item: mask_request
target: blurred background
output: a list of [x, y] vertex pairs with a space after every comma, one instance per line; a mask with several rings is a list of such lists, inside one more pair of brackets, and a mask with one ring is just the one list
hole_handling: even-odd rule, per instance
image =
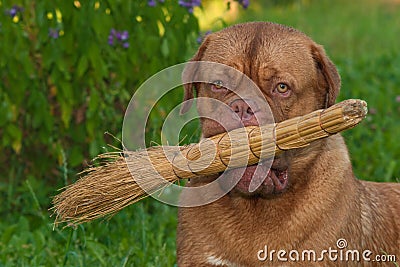
[[[121, 129], [125, 109], [132, 95], [142, 82], [164, 68], [190, 59], [205, 35], [235, 23], [250, 21], [271, 21], [292, 26], [304, 32], [322, 45], [338, 68], [342, 78], [342, 88], [339, 99], [360, 98], [368, 101], [369, 115], [361, 125], [343, 134], [349, 147], [355, 173], [360, 179], [384, 182], [400, 180], [400, 51], [400, 0], [336, 0], [249, 0], [202, 0], [98, 1], [0, 0], [0, 248], [0, 266], [172, 266], [176, 263], [175, 242], [177, 209], [163, 204], [149, 198], [127, 208], [109, 220], [99, 220], [72, 228], [53, 228], [54, 217], [50, 218], [51, 198], [63, 187], [74, 182], [78, 178], [77, 174], [90, 164], [92, 159], [100, 153], [112, 150], [109, 145], [120, 147]], [[152, 114], [146, 130], [148, 142], [160, 143], [160, 128], [169, 111], [182, 100], [182, 89], [161, 100]], [[196, 142], [198, 138], [198, 123], [194, 122], [183, 129], [184, 143]]]

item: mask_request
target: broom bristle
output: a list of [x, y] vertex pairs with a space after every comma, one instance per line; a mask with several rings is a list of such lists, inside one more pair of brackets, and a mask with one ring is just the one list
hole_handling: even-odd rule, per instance
[[[73, 184], [66, 187], [64, 191], [54, 197], [53, 201], [56, 225], [61, 222], [68, 222], [72, 224], [79, 224], [85, 222], [91, 221], [100, 217], [111, 216], [125, 207], [149, 195], [178, 180], [176, 176], [171, 174], [171, 166], [166, 163], [165, 147], [155, 147], [150, 149], [133, 152], [117, 152], [105, 153], [97, 156], [101, 163], [100, 166], [89, 168], [81, 173], [82, 177]], [[164, 179], [159, 178], [157, 174], [161, 175]], [[135, 170], [135, 175], [130, 172]]]
[[181, 179], [216, 173], [226, 170], [228, 163], [230, 168], [255, 164], [261, 159], [272, 157], [283, 150], [297, 148], [309, 145], [312, 141], [320, 139], [357, 125], [367, 114], [366, 103], [361, 100], [345, 100], [325, 110], [319, 110], [300, 117], [290, 119], [280, 123], [261, 126], [251, 126], [235, 130], [202, 140], [198, 143], [180, 147], [176, 146], [154, 147], [134, 152], [130, 151], [106, 153], [98, 156], [101, 164], [96, 167], [91, 167], [81, 173], [83, 177], [53, 198], [53, 212], [56, 216], [55, 225], [62, 222], [77, 224], [114, 214], [129, 205]]

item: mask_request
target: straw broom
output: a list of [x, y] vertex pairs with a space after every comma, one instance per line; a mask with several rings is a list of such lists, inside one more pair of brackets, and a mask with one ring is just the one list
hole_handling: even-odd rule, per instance
[[367, 115], [367, 103], [361, 100], [349, 99], [336, 104], [326, 109], [314, 111], [306, 115], [286, 120], [278, 123], [261, 126], [250, 126], [237, 129], [202, 140], [198, 143], [185, 146], [164, 146], [152, 147], [145, 150], [135, 151], [114, 152], [102, 154], [97, 157], [102, 162], [100, 166], [89, 168], [82, 173], [83, 177], [73, 184], [68, 186], [53, 199], [55, 219], [55, 225], [61, 222], [67, 222], [72, 225], [90, 221], [104, 216], [111, 215], [153, 193], [181, 179], [194, 178], [200, 176], [220, 173], [226, 169], [256, 164], [261, 160], [270, 158], [282, 151], [306, 146], [314, 141], [356, 126]]

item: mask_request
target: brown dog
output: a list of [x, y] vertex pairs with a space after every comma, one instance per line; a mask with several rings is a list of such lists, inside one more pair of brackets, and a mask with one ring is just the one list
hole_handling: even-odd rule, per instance
[[[260, 167], [263, 183], [254, 191], [249, 190], [249, 181], [254, 173], [254, 166], [230, 171], [228, 175], [233, 177], [241, 171], [242, 175], [238, 183], [228, 194], [216, 201], [206, 205], [190, 208], [180, 208], [177, 242], [178, 266], [284, 266], [288, 265], [321, 266], [396, 266], [392, 263], [377, 263], [391, 255], [396, 255], [398, 262], [400, 257], [400, 184], [386, 183], [382, 184], [360, 181], [354, 177], [347, 149], [342, 137], [338, 134], [318, 141], [307, 147], [289, 151], [274, 159], [271, 170]], [[271, 23], [258, 22], [236, 25], [210, 35], [206, 38], [192, 61], [210, 61], [228, 65], [247, 75], [259, 88], [270, 106], [276, 122], [311, 112], [334, 104], [340, 88], [340, 78], [338, 72], [321, 47], [304, 34], [291, 28]], [[201, 115], [207, 112], [217, 113], [221, 120], [230, 121], [233, 113], [239, 117], [242, 125], [257, 125], [269, 119], [263, 117], [264, 108], [257, 108], [257, 104], [248, 104], [261, 97], [258, 93], [246, 90], [250, 86], [242, 83], [231, 83], [229, 90], [226, 85], [231, 82], [223, 75], [208, 83], [195, 83], [194, 87], [197, 97], [204, 97], [221, 101], [230, 107], [229, 111], [216, 110], [214, 106], [203, 101], [197, 107]], [[205, 138], [228, 130], [212, 119], [201, 118], [202, 133]], [[205, 184], [218, 178], [213, 176], [190, 180], [188, 186], [192, 187]], [[185, 91], [185, 99], [194, 98], [193, 85], [188, 84]], [[203, 198], [193, 193], [180, 196], [183, 198]], [[240, 127], [238, 123], [232, 123], [228, 128]], [[194, 75], [193, 71], [187, 71], [186, 75]]]

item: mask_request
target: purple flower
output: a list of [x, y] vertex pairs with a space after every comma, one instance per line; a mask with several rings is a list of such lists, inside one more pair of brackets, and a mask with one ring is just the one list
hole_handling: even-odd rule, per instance
[[111, 35], [109, 35], [108, 38], [108, 44], [111, 46], [115, 45], [114, 44], [114, 37]]
[[[148, 6], [152, 7], [156, 6], [157, 2], [156, 0], [148, 0]], [[164, 0], [158, 0], [159, 3], [163, 3], [166, 1]]]
[[124, 30], [126, 31], [122, 31], [124, 32], [120, 33], [119, 38], [119, 40], [124, 41], [128, 39], [129, 35], [128, 31]]
[[116, 34], [116, 30], [115, 29], [111, 29], [110, 32], [110, 34], [108, 36], [108, 44], [111, 46], [115, 45], [114, 44], [114, 39]]
[[110, 33], [108, 36], [108, 44], [111, 46], [117, 45], [121, 45], [124, 48], [128, 48], [129, 46], [129, 42], [127, 41], [129, 37], [129, 32], [125, 30], [121, 32], [111, 28]]
[[50, 37], [54, 39], [58, 39], [59, 37], [59, 31], [57, 29], [51, 28], [49, 30], [49, 35], [48, 33], [49, 37]]
[[397, 95], [396, 98], [396, 102], [400, 103], [400, 95]]
[[197, 6], [200, 6], [201, 4], [201, 0], [179, 0], [178, 4], [183, 7], [187, 8], [189, 13], [193, 13], [193, 8]]
[[17, 10], [15, 8], [11, 8], [8, 12], [11, 17], [15, 17], [17, 14]]
[[13, 18], [19, 13], [23, 12], [24, 8], [20, 6], [16, 5], [12, 5], [14, 6], [10, 9], [8, 10], [6, 10], [6, 14], [7, 14]]
[[250, 1], [251, 0], [237, 0], [238, 3], [242, 5], [244, 9], [247, 9], [248, 5], [249, 7]]
[[152, 7], [156, 6], [156, 1], [154, 0], [149, 0], [148, 2], [148, 6]]

